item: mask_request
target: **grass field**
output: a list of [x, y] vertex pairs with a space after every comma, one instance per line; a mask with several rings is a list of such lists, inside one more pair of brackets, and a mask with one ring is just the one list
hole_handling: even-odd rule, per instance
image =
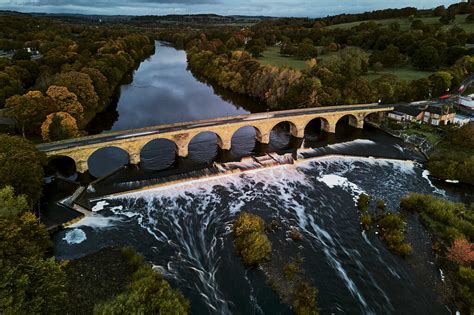
[[366, 78], [370, 81], [372, 81], [384, 75], [389, 74], [397, 76], [400, 80], [411, 81], [423, 78], [429, 77], [433, 72], [428, 71], [424, 71], [406, 67], [402, 67], [398, 68], [383, 69], [382, 71], [376, 73], [370, 70], [366, 75], [362, 76]]
[[[410, 29], [411, 23], [408, 18], [394, 18], [395, 19], [372, 20], [375, 22], [384, 25], [388, 25], [395, 22], [400, 24], [402, 30]], [[474, 23], [466, 22], [467, 13], [462, 15], [457, 15], [453, 25], [457, 25], [465, 30], [470, 32], [474, 32]], [[343, 29], [348, 29], [368, 21], [360, 21], [348, 23], [338, 24], [325, 27], [325, 28], [330, 29], [342, 28]], [[426, 24], [435, 24], [439, 23], [439, 17], [423, 17], [419, 19], [421, 20]]]
[[262, 54], [263, 56], [258, 59], [262, 64], [266, 64], [271, 65], [277, 67], [282, 67], [286, 66], [298, 70], [302, 70], [307, 68], [306, 61], [298, 59], [292, 57], [280, 56], [280, 47], [275, 46], [267, 47], [267, 50]]

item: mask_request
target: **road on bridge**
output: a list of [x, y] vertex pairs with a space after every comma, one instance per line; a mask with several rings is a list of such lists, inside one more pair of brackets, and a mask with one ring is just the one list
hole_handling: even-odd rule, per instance
[[350, 110], [364, 110], [377, 109], [391, 107], [391, 105], [380, 105], [376, 104], [337, 106], [305, 109], [258, 113], [245, 115], [216, 118], [205, 120], [200, 120], [174, 124], [170, 125], [161, 125], [129, 130], [107, 132], [102, 134], [95, 135], [74, 139], [37, 145], [38, 150], [44, 152], [53, 151], [89, 145], [117, 140], [170, 132], [183, 130], [187, 130], [200, 127], [220, 125], [239, 122], [250, 121], [257, 121], [272, 118], [300, 116], [301, 115], [310, 115], [343, 111]]

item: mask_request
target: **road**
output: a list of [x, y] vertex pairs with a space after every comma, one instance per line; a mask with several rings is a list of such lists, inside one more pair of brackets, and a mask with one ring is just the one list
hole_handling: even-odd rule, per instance
[[207, 126], [213, 126], [248, 121], [257, 121], [272, 118], [278, 118], [329, 113], [350, 110], [363, 110], [391, 108], [393, 105], [366, 104], [357, 106], [353, 105], [341, 106], [323, 107], [300, 110], [290, 110], [250, 114], [246, 115], [234, 116], [217, 118], [179, 123], [168, 125], [161, 125], [128, 130], [108, 132], [96, 135], [37, 145], [38, 150], [44, 152], [55, 151], [75, 147], [85, 146], [98, 143], [108, 142], [121, 139], [138, 137], [148, 135], [165, 133], [182, 130], [187, 130]]

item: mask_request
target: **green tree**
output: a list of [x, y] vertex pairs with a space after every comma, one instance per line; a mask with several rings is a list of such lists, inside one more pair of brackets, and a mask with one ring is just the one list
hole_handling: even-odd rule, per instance
[[437, 49], [432, 46], [423, 46], [417, 50], [412, 59], [413, 65], [418, 68], [427, 70], [432, 69], [438, 69], [440, 62], [440, 58]]
[[451, 84], [453, 77], [449, 72], [442, 71], [438, 71], [429, 77], [430, 80], [432, 85], [433, 96], [439, 96], [445, 94], [451, 86]]
[[184, 298], [180, 292], [171, 288], [168, 282], [164, 279], [162, 275], [152, 270], [150, 266], [145, 263], [142, 256], [135, 253], [129, 249], [124, 249], [132, 263], [130, 267], [134, 271], [131, 277], [131, 282], [127, 289], [110, 301], [95, 306], [94, 310], [94, 314], [113, 314], [117, 315], [140, 314], [173, 314], [180, 315], [189, 313], [189, 302]]
[[27, 200], [26, 196], [22, 195], [18, 196], [15, 196], [13, 187], [7, 186], [0, 190], [0, 217], [13, 217], [30, 210], [30, 207]]
[[20, 137], [4, 135], [0, 135], [0, 188], [8, 185], [13, 187], [16, 193], [22, 195], [26, 195], [30, 203], [34, 203], [38, 201], [41, 194], [41, 189], [43, 181], [43, 166], [45, 159], [44, 155], [36, 150], [35, 146], [30, 142]]
[[48, 234], [44, 226], [38, 224], [35, 216], [28, 212], [21, 216], [9, 217], [0, 217], [0, 274], [0, 308], [4, 314], [60, 314], [61, 309], [65, 302], [65, 278], [59, 264], [52, 258], [46, 258], [46, 252], [51, 245]]

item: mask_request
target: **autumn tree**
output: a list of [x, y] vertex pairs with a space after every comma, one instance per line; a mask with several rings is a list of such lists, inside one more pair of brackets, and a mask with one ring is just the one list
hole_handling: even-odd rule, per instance
[[43, 140], [48, 141], [55, 141], [77, 137], [80, 135], [76, 120], [73, 116], [65, 112], [57, 112], [47, 116], [41, 127], [41, 133]]
[[7, 111], [7, 115], [15, 119], [21, 129], [23, 137], [25, 137], [25, 130], [31, 130], [37, 127], [47, 114], [47, 108], [46, 104], [36, 97], [38, 95], [32, 91], [27, 94], [23, 95], [16, 95], [9, 98], [6, 103]]
[[470, 243], [465, 239], [456, 239], [452, 244], [447, 250], [448, 251], [447, 258], [452, 261], [460, 265], [464, 266], [468, 266], [474, 262], [474, 243]]
[[54, 81], [56, 86], [57, 85], [66, 87], [69, 91], [77, 95], [78, 101], [83, 105], [84, 111], [88, 111], [95, 110], [98, 105], [98, 97], [95, 91], [94, 87], [93, 82], [88, 74], [75, 71], [68, 71], [70, 72], [61, 73], [57, 75]]
[[34, 203], [38, 201], [41, 194], [41, 188], [43, 181], [43, 166], [45, 159], [44, 155], [36, 150], [35, 146], [30, 142], [20, 137], [4, 135], [0, 135], [0, 187], [8, 186], [12, 186], [17, 194], [22, 195], [26, 195], [30, 203]]
[[57, 110], [61, 112], [65, 112], [73, 116], [76, 120], [80, 120], [82, 118], [83, 108], [76, 95], [68, 90], [65, 86], [58, 86], [52, 85], [47, 90], [46, 94], [56, 102]]

